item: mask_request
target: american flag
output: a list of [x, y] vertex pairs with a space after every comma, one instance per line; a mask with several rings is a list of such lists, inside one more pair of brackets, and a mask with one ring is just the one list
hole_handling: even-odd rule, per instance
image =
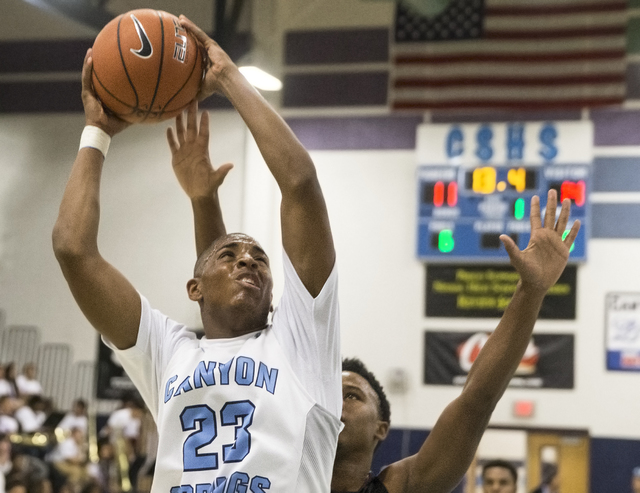
[[535, 109], [587, 107], [622, 103], [625, 97], [625, 33], [627, 14], [627, 0], [450, 0], [442, 12], [427, 18], [410, 5], [414, 2], [399, 2], [396, 10], [395, 39], [392, 49], [393, 70], [391, 75], [390, 104], [395, 110], [468, 109]]

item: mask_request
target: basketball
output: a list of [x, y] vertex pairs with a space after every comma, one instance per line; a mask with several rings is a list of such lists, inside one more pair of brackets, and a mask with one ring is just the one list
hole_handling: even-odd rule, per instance
[[134, 123], [154, 123], [174, 117], [186, 108], [195, 97], [199, 89], [203, 73], [203, 60], [201, 50], [196, 39], [180, 25], [177, 17], [166, 12], [150, 9], [138, 9], [122, 14], [108, 23], [97, 36], [93, 45], [93, 85], [95, 93], [105, 107], [124, 120]]

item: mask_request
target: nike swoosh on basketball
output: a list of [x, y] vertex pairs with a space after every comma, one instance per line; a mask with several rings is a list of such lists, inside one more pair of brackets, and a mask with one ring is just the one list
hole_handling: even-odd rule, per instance
[[136, 55], [142, 58], [149, 58], [153, 52], [153, 48], [143, 27], [139, 20], [132, 14], [131, 17], [134, 23], [136, 30], [141, 42], [141, 47], [138, 51], [132, 48], [129, 50]]

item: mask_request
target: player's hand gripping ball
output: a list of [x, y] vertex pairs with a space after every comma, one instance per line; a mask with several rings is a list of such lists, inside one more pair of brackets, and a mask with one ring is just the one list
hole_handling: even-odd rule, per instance
[[183, 111], [198, 93], [203, 74], [203, 61], [201, 49], [195, 38], [180, 25], [177, 17], [166, 12], [149, 9], [138, 9], [122, 14], [107, 24], [97, 36], [92, 49], [94, 90], [103, 105], [123, 120], [134, 123], [153, 123], [172, 118]]

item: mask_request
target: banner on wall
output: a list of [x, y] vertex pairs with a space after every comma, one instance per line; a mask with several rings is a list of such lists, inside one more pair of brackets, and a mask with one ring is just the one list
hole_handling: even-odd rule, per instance
[[135, 386], [124, 370], [113, 351], [98, 337], [98, 347], [97, 378], [96, 396], [98, 399], [121, 400], [127, 395], [133, 393], [137, 393]]
[[[515, 291], [519, 276], [515, 269], [509, 265], [485, 264], [427, 264], [426, 269], [426, 317], [500, 318]], [[577, 269], [576, 265], [567, 265], [556, 284], [549, 290], [543, 301], [539, 316], [542, 319], [576, 319], [576, 289]]]
[[[548, 388], [569, 389], [574, 388], [574, 336], [570, 334], [534, 334], [522, 360], [509, 386], [519, 388]], [[490, 335], [488, 332], [451, 332], [425, 331], [424, 383], [436, 385], [464, 385], [471, 367]]]
[[606, 352], [607, 369], [615, 371], [640, 371], [640, 293], [607, 293], [605, 301]]

